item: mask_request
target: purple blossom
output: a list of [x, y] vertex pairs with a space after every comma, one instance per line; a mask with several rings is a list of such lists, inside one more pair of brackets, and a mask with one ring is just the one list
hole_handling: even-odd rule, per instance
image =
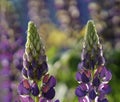
[[54, 88], [56, 84], [56, 80], [53, 76], [49, 76], [49, 74], [48, 74], [44, 76], [43, 81], [42, 92], [42, 96], [49, 100], [53, 98], [55, 96], [55, 92]]
[[18, 86], [18, 93], [21, 95], [29, 95], [31, 90], [30, 84], [29, 83], [27, 79], [23, 80], [22, 80]]
[[[54, 88], [56, 84], [56, 80], [54, 76], [47, 74], [48, 70], [48, 65], [46, 59], [45, 50], [43, 45], [41, 41], [41, 38], [37, 32], [37, 30], [33, 22], [30, 22], [28, 25], [28, 33], [27, 40], [25, 48], [25, 51], [23, 55], [23, 65], [22, 72], [23, 80], [19, 83], [18, 88], [18, 92], [21, 97], [23, 102], [25, 101], [34, 102], [51, 102], [55, 95], [55, 90]], [[34, 96], [34, 100], [32, 99]], [[34, 36], [34, 40], [33, 38]]]
[[31, 92], [33, 96], [38, 96], [39, 94], [39, 88], [37, 84], [37, 83], [34, 82], [31, 87]]
[[89, 21], [87, 25], [87, 30], [84, 44], [83, 46], [83, 50], [81, 56], [82, 61], [81, 62], [78, 66], [79, 71], [76, 74], [76, 80], [78, 81], [79, 85], [76, 89], [75, 92], [76, 96], [79, 98], [79, 102], [84, 102], [93, 101], [97, 100], [97, 102], [108, 102], [107, 97], [106, 99], [105, 95], [110, 93], [111, 92], [111, 88], [108, 84], [109, 81], [111, 80], [112, 76], [111, 72], [105, 67], [105, 60], [103, 56], [102, 47], [100, 46], [102, 46], [99, 41], [99, 39], [96, 33], [96, 31], [94, 27], [94, 23], [91, 21]]

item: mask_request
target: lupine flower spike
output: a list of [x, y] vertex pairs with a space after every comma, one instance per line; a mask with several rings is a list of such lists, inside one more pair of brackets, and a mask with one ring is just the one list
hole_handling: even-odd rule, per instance
[[110, 93], [111, 89], [109, 85], [108, 84], [109, 81], [111, 80], [112, 76], [111, 72], [105, 67], [105, 60], [103, 56], [103, 49], [96, 31], [96, 29], [93, 21], [89, 20], [86, 27], [86, 34], [84, 40], [82, 52], [81, 57], [81, 63], [79, 63], [78, 67], [79, 71], [76, 74], [76, 79], [80, 85], [76, 88], [75, 93], [79, 100], [79, 102], [108, 102], [108, 98], [107, 100], [106, 95]]
[[47, 72], [48, 72], [48, 67], [46, 59], [45, 50], [45, 49], [42, 43], [41, 38], [38, 33], [36, 27], [33, 22], [29, 22], [28, 27], [27, 36], [27, 40], [25, 48], [25, 52], [23, 56], [23, 64], [22, 75], [24, 78], [20, 83], [18, 86], [18, 93], [19, 93], [21, 97], [20, 97], [22, 102], [51, 102], [55, 95], [55, 90], [54, 88], [56, 84], [56, 78], [55, 80], [54, 76], [50, 76]]

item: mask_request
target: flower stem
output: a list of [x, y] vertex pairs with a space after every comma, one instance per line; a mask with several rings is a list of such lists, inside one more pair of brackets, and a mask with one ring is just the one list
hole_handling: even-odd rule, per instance
[[[39, 102], [39, 96], [36, 96], [35, 98], [35, 102]], [[37, 83], [39, 89], [39, 85], [40, 85], [38, 80], [35, 80], [36, 84]], [[41, 82], [41, 81], [40, 80], [40, 82]]]
[[39, 102], [39, 97], [37, 95], [35, 98], [35, 102]]

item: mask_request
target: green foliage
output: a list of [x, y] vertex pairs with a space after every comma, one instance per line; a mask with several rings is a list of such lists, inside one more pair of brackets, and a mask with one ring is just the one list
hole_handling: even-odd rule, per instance
[[112, 74], [112, 76], [113, 76], [111, 81], [110, 84], [112, 88], [112, 91], [108, 98], [109, 98], [109, 102], [119, 102], [120, 100], [120, 96], [119, 98], [120, 94], [120, 86], [119, 88], [120, 84], [120, 51], [112, 50], [108, 53], [105, 53], [108, 55], [107, 60], [108, 58], [107, 63], [108, 61], [107, 65], [110, 70], [111, 70]]

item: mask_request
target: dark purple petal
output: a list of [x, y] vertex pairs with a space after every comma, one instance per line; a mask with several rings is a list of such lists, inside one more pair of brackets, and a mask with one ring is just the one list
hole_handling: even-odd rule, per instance
[[33, 66], [31, 64], [28, 66], [28, 70], [33, 70]]
[[100, 73], [100, 78], [104, 81], [110, 81], [112, 77], [112, 76], [111, 72], [104, 67], [102, 67]]
[[106, 81], [110, 81], [112, 79], [112, 75], [110, 71], [107, 70], [105, 74], [105, 78], [102, 80]]
[[106, 98], [101, 101], [102, 102], [108, 102], [108, 100]]
[[45, 62], [44, 62], [40, 65], [41, 66], [37, 68], [38, 72], [37, 70], [37, 76], [39, 80], [43, 75], [47, 73], [48, 69], [47, 63]]
[[105, 94], [100, 92], [99, 93], [98, 99], [102, 99], [101, 100], [105, 98]]
[[91, 69], [90, 68], [88, 59], [84, 59], [83, 62], [83, 67], [87, 69]]
[[106, 98], [102, 99], [98, 98], [98, 102], [108, 102], [108, 100]]
[[37, 64], [38, 65], [35, 59], [34, 61], [33, 59], [32, 64], [33, 69], [37, 68]]
[[47, 83], [49, 79], [49, 74], [45, 74], [47, 75], [44, 75], [43, 79], [43, 83]]
[[42, 68], [37, 68], [37, 79], [40, 80], [43, 74], [42, 75], [43, 71]]
[[89, 55], [91, 54], [87, 52], [84, 56], [84, 60], [85, 59], [89, 60], [91, 55]]
[[22, 75], [26, 78], [28, 78], [27, 74], [27, 70], [24, 68], [22, 68]]
[[96, 96], [96, 94], [94, 90], [91, 90], [89, 93], [89, 98], [92, 100], [94, 100]]
[[55, 102], [61, 102], [59, 100], [55, 100]]
[[31, 86], [31, 92], [33, 96], [38, 96], [39, 94], [39, 89], [37, 84], [36, 83], [32, 83], [34, 84]]
[[22, 63], [23, 62], [22, 58], [18, 58], [14, 59], [14, 62], [13, 62], [17, 69], [21, 71], [23, 66]]
[[44, 93], [49, 92], [47, 91], [51, 88], [47, 85], [44, 85], [42, 88], [42, 92]]
[[81, 74], [82, 73], [78, 72], [76, 74], [76, 79], [77, 81], [81, 81]]
[[82, 83], [78, 86], [80, 86], [81, 90], [86, 91], [88, 91], [89, 88], [87, 84]]
[[82, 82], [87, 83], [89, 82], [89, 76], [88, 78], [84, 72], [83, 72], [81, 76]]
[[98, 77], [95, 77], [93, 80], [93, 86], [99, 87], [98, 86], [100, 85], [100, 81]]
[[53, 99], [55, 95], [55, 91], [52, 87], [50, 90], [49, 89], [47, 93], [42, 93], [43, 97], [44, 97], [49, 100]]
[[48, 84], [50, 88], [53, 87], [55, 87], [56, 83], [56, 80], [54, 76], [51, 76], [49, 79], [47, 84]]
[[101, 78], [105, 77], [106, 69], [103, 65], [101, 68], [100, 66], [100, 78]]
[[41, 65], [42, 68], [46, 70], [48, 69], [48, 67], [47, 62], [43, 62]]
[[98, 59], [98, 65], [104, 65], [105, 63], [105, 58], [103, 56], [99, 56]]
[[30, 79], [33, 79], [34, 77], [34, 73], [33, 69], [28, 69], [27, 74]]
[[111, 91], [111, 87], [107, 84], [105, 84], [102, 89], [102, 90], [105, 94], [109, 94]]
[[99, 91], [104, 94], [109, 94], [111, 91], [111, 87], [107, 84], [101, 84], [99, 87]]
[[80, 86], [78, 86], [75, 91], [76, 96], [81, 97], [85, 96], [87, 93], [87, 92], [82, 90]]
[[95, 65], [95, 61], [93, 60], [91, 60], [90, 63], [90, 67], [93, 71]]
[[24, 80], [20, 82], [18, 86], [18, 93], [21, 95], [29, 95], [30, 93], [30, 86], [27, 80]]

